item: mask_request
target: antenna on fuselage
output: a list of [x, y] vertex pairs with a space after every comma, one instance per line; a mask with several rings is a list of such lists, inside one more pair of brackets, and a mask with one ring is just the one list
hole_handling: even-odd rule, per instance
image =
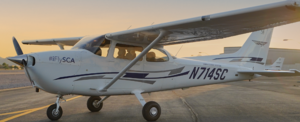
[[131, 28], [130, 27], [133, 25], [130, 25], [127, 29], [127, 30]]
[[182, 49], [183, 45], [182, 45], [178, 51], [175, 56], [175, 58], [181, 49]]
[[155, 23], [153, 22], [151, 25], [153, 25]]

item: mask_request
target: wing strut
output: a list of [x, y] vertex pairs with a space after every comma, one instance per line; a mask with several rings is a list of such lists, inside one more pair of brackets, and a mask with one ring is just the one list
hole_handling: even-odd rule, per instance
[[61, 43], [56, 43], [62, 51], [63, 49], [64, 51], [64, 45]]
[[140, 54], [136, 57], [115, 76], [106, 86], [99, 90], [101, 92], [106, 92], [108, 88], [112, 86], [120, 77], [124, 75], [124, 73], [128, 70], [135, 64], [136, 64], [137, 61], [145, 55], [146, 55], [149, 50], [153, 47], [165, 36], [166, 32], [167, 31], [161, 30], [160, 29], [160, 33], [159, 36], [146, 47]]

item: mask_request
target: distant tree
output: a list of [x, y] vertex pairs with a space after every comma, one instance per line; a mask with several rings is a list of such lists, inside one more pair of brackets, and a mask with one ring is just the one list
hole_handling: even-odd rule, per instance
[[9, 65], [5, 63], [2, 64], [2, 65], [4, 69], [9, 69]]
[[16, 66], [15, 66], [12, 68], [18, 69], [20, 69]]

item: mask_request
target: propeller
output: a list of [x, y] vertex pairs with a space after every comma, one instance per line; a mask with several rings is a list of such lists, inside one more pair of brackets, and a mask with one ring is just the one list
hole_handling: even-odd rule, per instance
[[[19, 65], [24, 67], [26, 73], [32, 85], [34, 85], [34, 84], [33, 80], [32, 80], [30, 75], [28, 71], [27, 60], [28, 62], [28, 55], [24, 54], [26, 55], [24, 55], [22, 50], [20, 46], [15, 37], [12, 38], [15, 49], [18, 56], [12, 57], [8, 57], [7, 59]], [[37, 92], [39, 91], [37, 90], [36, 90]], [[37, 87], [36, 89], [38, 89]]]
[[8, 57], [7, 59], [21, 66], [25, 66], [26, 63], [27, 65], [27, 57], [28, 59], [27, 55], [23, 55], [23, 52], [20, 46], [15, 37], [12, 38], [12, 39], [16, 52], [18, 56], [12, 57]]

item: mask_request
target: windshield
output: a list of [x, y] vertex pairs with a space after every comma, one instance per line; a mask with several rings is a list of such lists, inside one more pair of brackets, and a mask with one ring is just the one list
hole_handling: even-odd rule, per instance
[[110, 41], [106, 41], [105, 36], [106, 35], [103, 35], [99, 36], [88, 36], [83, 38], [77, 43], [76, 43], [72, 49], [85, 49], [93, 53], [95, 53], [99, 51], [100, 50], [100, 46], [105, 46], [107, 42], [108, 44], [109, 42]]

